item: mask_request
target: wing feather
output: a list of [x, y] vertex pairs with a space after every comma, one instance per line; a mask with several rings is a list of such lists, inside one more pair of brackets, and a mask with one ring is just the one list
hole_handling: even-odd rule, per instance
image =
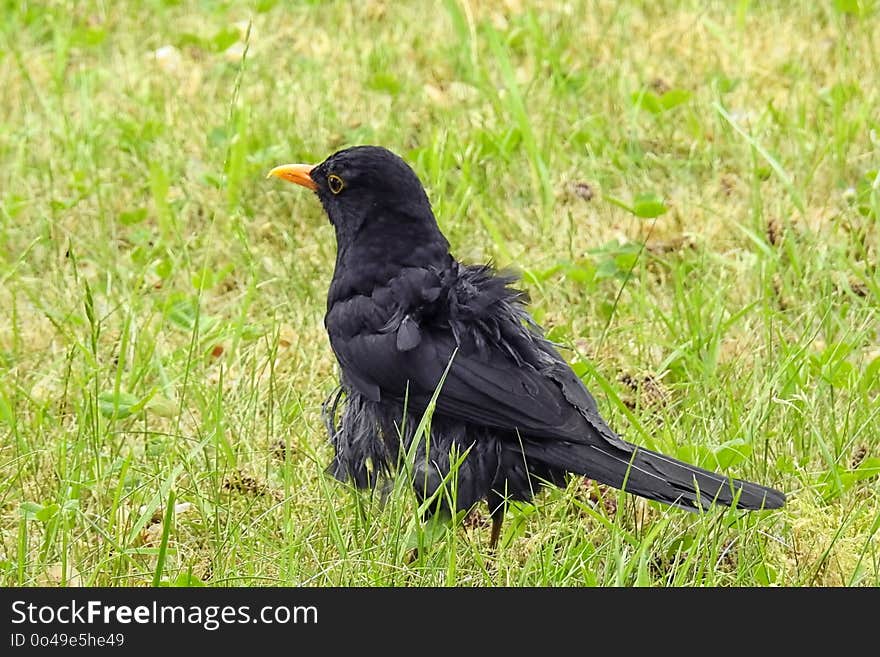
[[344, 371], [351, 371], [351, 382], [369, 397], [379, 389], [381, 397], [401, 400], [407, 397], [419, 412], [427, 406], [451, 359], [452, 363], [437, 400], [437, 413], [456, 419], [523, 434], [533, 438], [554, 438], [579, 443], [610, 442], [628, 451], [632, 448], [616, 436], [595, 411], [595, 403], [587, 390], [561, 358], [545, 372], [527, 364], [518, 365], [502, 351], [491, 347], [469, 352], [457, 348], [451, 332], [423, 331], [417, 345], [405, 351], [399, 350], [394, 334], [355, 336], [334, 347]]

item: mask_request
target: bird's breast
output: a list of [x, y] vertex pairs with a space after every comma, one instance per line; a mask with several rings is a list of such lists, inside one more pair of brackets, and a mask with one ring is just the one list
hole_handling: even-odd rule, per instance
[[334, 278], [328, 298], [328, 309], [325, 319], [325, 325], [331, 338], [346, 338], [365, 333], [385, 333], [395, 330], [406, 320], [420, 320], [432, 315], [443, 292], [443, 286], [440, 274], [432, 268], [402, 266], [388, 272], [379, 280], [362, 277], [357, 280], [357, 284], [352, 284], [345, 275]]
[[330, 303], [325, 318], [325, 326], [331, 339], [348, 339], [360, 334], [380, 332], [388, 323], [394, 315], [395, 309], [390, 289], [384, 286], [375, 288], [370, 295], [357, 293], [343, 299], [339, 299]]

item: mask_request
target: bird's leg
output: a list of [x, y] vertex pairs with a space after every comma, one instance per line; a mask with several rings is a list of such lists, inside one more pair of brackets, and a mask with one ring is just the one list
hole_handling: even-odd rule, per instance
[[494, 552], [496, 548], [501, 532], [504, 516], [503, 511], [492, 516], [492, 526], [489, 547], [490, 551]]
[[501, 535], [502, 526], [506, 509], [506, 502], [504, 498], [499, 495], [492, 493], [487, 499], [490, 515], [492, 519], [492, 524], [489, 547], [490, 551], [494, 552]]

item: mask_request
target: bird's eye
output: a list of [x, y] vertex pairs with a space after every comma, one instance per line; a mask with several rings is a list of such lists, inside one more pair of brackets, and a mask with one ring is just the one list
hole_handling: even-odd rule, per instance
[[344, 186], [344, 181], [339, 176], [331, 173], [328, 177], [328, 186], [330, 190], [333, 194], [339, 194], [343, 190]]

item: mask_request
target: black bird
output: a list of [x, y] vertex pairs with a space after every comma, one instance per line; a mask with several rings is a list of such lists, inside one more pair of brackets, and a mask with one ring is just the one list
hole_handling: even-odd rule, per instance
[[485, 498], [493, 519], [491, 547], [499, 538], [506, 500], [531, 500], [540, 484], [564, 485], [568, 473], [582, 475], [646, 498], [696, 511], [710, 506], [713, 502], [748, 510], [780, 508], [785, 494], [757, 484], [725, 477], [623, 441], [601, 418], [594, 398], [526, 311], [526, 295], [512, 286], [516, 277], [496, 272], [490, 265], [463, 265], [449, 253], [449, 244], [441, 232], [421, 182], [404, 160], [382, 147], [359, 146], [337, 152], [316, 166], [300, 164], [278, 166], [269, 173], [315, 191], [336, 232], [337, 254], [324, 323], [341, 372], [340, 389], [325, 403], [325, 417], [336, 455], [328, 471], [341, 480], [351, 480], [359, 487], [370, 487], [393, 472], [402, 449], [408, 455], [418, 423], [440, 385], [427, 439], [414, 447], [413, 484], [421, 500], [430, 497], [450, 478], [450, 463], [457, 464], [455, 510], [468, 509]]

